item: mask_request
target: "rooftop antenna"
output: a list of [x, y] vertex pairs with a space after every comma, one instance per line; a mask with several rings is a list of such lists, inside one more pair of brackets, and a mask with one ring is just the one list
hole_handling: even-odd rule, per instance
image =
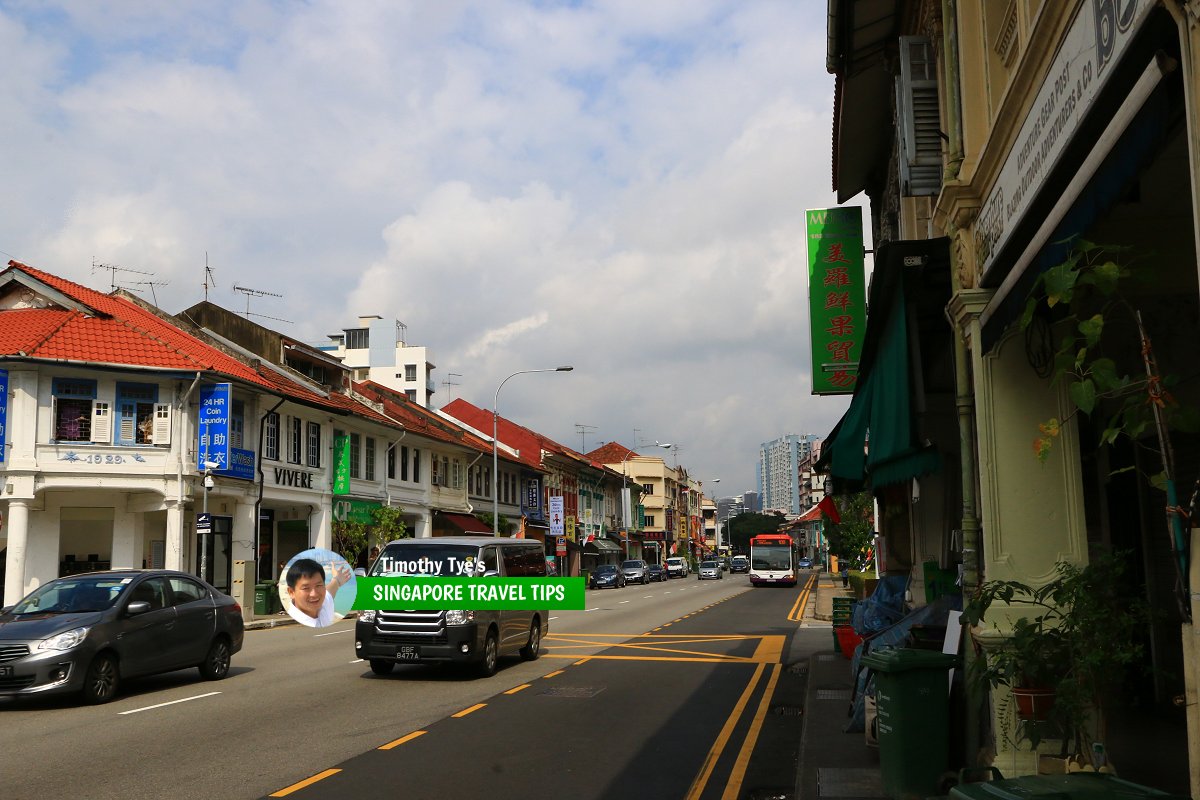
[[[159, 286], [166, 286], [170, 283], [166, 281], [135, 281], [130, 284], [132, 286], [144, 286], [149, 287], [152, 295], [153, 304], [158, 307], [158, 303], [154, 287]], [[132, 291], [139, 291], [135, 289]]]
[[459, 383], [452, 380], [455, 377], [462, 377], [460, 373], [448, 373], [448, 379], [441, 384], [447, 387], [448, 398], [447, 402], [449, 403], [452, 399], [452, 391], [450, 387], [460, 385]]
[[581, 435], [581, 453], [586, 453], [586, 436], [588, 432], [596, 430], [597, 426], [575, 423], [576, 432]]
[[210, 287], [215, 288], [217, 287], [213, 271], [208, 262], [208, 254], [206, 250], [205, 255], [205, 279], [203, 283], [204, 293], [204, 298], [207, 303], [208, 300], [208, 291]]
[[151, 276], [155, 273], [146, 271], [122, 267], [114, 264], [106, 264], [100, 263], [93, 259], [92, 266], [92, 275], [98, 270], [106, 270], [110, 272], [110, 291], [115, 291], [118, 287], [116, 277], [118, 272]]
[[289, 320], [250, 312], [249, 307], [251, 297], [270, 297], [283, 298], [282, 294], [261, 290], [244, 287], [234, 284], [232, 288], [235, 291], [240, 292], [246, 295], [246, 310], [243, 315], [248, 319], [252, 316], [282, 322], [289, 324], [294, 324]]

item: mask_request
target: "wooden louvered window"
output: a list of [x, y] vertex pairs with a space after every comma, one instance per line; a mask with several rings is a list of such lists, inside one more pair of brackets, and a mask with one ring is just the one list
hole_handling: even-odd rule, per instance
[[[151, 384], [118, 383], [116, 395], [116, 443], [122, 445], [150, 445], [156, 443], [156, 427], [162, 428], [159, 419], [160, 404], [157, 403], [158, 387]], [[169, 405], [167, 409], [167, 430], [169, 434]]]
[[937, 195], [941, 190], [943, 164], [937, 77], [937, 66], [931, 41], [925, 37], [905, 36], [900, 38], [900, 75], [896, 82], [897, 102], [897, 130], [899, 138], [899, 160], [902, 194], [906, 196]]

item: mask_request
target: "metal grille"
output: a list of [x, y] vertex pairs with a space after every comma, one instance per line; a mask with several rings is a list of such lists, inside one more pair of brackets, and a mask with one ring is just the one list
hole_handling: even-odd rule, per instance
[[25, 645], [9, 645], [5, 646], [0, 646], [0, 663], [12, 661], [25, 657], [30, 653], [29, 647]]
[[432, 642], [438, 639], [445, 640], [444, 611], [377, 611], [375, 627], [378, 635], [391, 641], [395, 637], [416, 637], [419, 642]]
[[816, 700], [845, 700], [847, 701], [851, 699], [851, 689], [816, 689]]

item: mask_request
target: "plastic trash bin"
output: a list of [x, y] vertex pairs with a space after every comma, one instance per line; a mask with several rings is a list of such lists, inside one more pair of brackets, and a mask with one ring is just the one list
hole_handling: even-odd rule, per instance
[[[1183, 796], [1171, 795], [1155, 789], [1126, 781], [1112, 775], [1097, 773], [1073, 773], [1062, 775], [1034, 775], [1005, 779], [993, 767], [992, 780], [984, 782], [960, 783], [949, 791], [948, 800], [1026, 800], [1031, 797], [1050, 798], [1057, 800], [1138, 800], [1143, 797], [1158, 800], [1182, 800]], [[964, 770], [964, 775], [974, 770]]]
[[255, 585], [254, 600], [254, 613], [258, 616], [267, 616], [270, 612], [269, 590], [272, 584], [266, 583], [259, 583]]
[[947, 670], [958, 665], [958, 657], [923, 649], [881, 649], [863, 657], [860, 663], [876, 673], [877, 728], [882, 783], [885, 793], [892, 798], [923, 798], [936, 792], [940, 778], [948, 767], [949, 712]]

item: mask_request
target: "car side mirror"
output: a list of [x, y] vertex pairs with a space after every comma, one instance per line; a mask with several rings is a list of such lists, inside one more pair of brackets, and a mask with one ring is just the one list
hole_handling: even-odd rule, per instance
[[125, 609], [128, 616], [133, 616], [145, 613], [151, 610], [151, 604], [147, 601], [140, 600], [130, 602]]
[[353, 574], [357, 577], [366, 577], [366, 570], [363, 568], [355, 568]]
[[495, 570], [488, 570], [483, 573], [483, 577], [498, 577], [499, 573]]

